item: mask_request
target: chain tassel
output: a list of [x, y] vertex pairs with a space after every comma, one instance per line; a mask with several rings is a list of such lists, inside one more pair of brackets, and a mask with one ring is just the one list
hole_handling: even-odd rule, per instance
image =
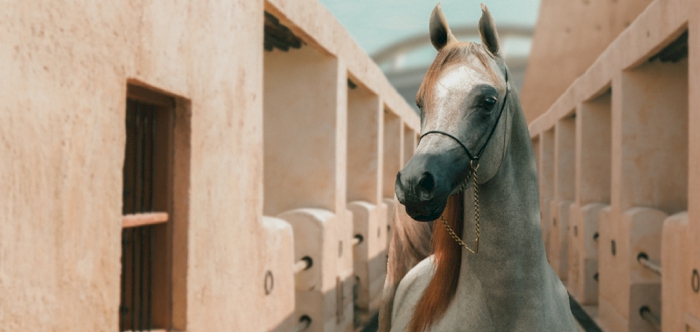
[[462, 247], [474, 254], [477, 254], [479, 249], [480, 229], [480, 218], [479, 199], [478, 180], [477, 171], [479, 167], [479, 163], [478, 160], [475, 167], [472, 159], [470, 162], [470, 173], [460, 189], [460, 192], [464, 190], [471, 176], [474, 178], [473, 184], [474, 192], [474, 209], [475, 231], [475, 246], [473, 250], [461, 239], [448, 224], [444, 217], [441, 214], [440, 219], [450, 236]]

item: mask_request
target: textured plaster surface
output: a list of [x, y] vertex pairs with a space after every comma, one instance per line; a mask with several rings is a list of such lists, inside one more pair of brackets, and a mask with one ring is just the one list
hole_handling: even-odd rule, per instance
[[[314, 207], [336, 212], [339, 207], [336, 203], [336, 195], [342, 192], [336, 187], [336, 179], [342, 175], [337, 173], [337, 164], [336, 151], [338, 144], [338, 128], [336, 124], [337, 119], [341, 114], [336, 113], [338, 96], [333, 89], [326, 89], [337, 85], [338, 77], [338, 61], [309, 47], [302, 47], [301, 49], [284, 52], [277, 50], [265, 53], [264, 85], [266, 97], [264, 101], [265, 163], [265, 214], [274, 215], [293, 209], [304, 207]], [[317, 92], [325, 89], [327, 93], [321, 94]]]
[[412, 109], [388, 81], [377, 64], [372, 61], [352, 38], [349, 33], [320, 2], [313, 0], [270, 0], [265, 3], [265, 10], [277, 15], [283, 23], [288, 22], [295, 22], [290, 27], [296, 34], [305, 37], [305, 41], [321, 50], [344, 60], [348, 71], [348, 76], [363, 85], [372, 92], [382, 97], [383, 102], [389, 110], [403, 119], [410, 128], [417, 132], [421, 121]]
[[336, 286], [337, 268], [337, 242], [336, 225], [339, 221], [338, 217], [329, 211], [318, 209], [297, 209], [280, 214], [279, 218], [289, 222], [294, 230], [294, 261], [296, 262], [307, 256], [313, 260], [313, 266], [298, 273], [295, 277], [296, 296], [295, 301], [296, 305], [295, 312], [296, 318], [307, 314], [316, 324], [311, 325], [311, 331], [322, 331], [335, 330], [336, 324], [336, 311], [338, 307], [338, 298], [335, 290]]
[[387, 248], [386, 205], [382, 203], [378, 206], [364, 202], [353, 202], [348, 205], [353, 214], [354, 234], [361, 235], [364, 240], [353, 248], [354, 260], [354, 274], [358, 277], [356, 306], [362, 309], [373, 311], [378, 309], [387, 268], [386, 260]]
[[[189, 331], [222, 330], [252, 330], [263, 325], [261, 316], [254, 314], [263, 310], [262, 267], [261, 235], [261, 120], [262, 19], [263, 1], [211, 1], [195, 6], [161, 1], [137, 2], [107, 2], [89, 1], [70, 6], [48, 1], [18, 2], [4, 4], [0, 22], [0, 68], [3, 78], [0, 89], [3, 102], [0, 125], [2, 190], [0, 197], [0, 324], [3, 330], [103, 331], [117, 328], [120, 280], [122, 171], [125, 139], [124, 120], [127, 82], [131, 80], [192, 101], [191, 162], [189, 201], [189, 244], [186, 324]], [[241, 298], [251, 299], [244, 308], [238, 303]], [[247, 151], [233, 156], [229, 151]], [[248, 255], [227, 255], [246, 251]]]
[[[287, 327], [290, 296], [289, 264], [292, 230], [277, 219], [263, 224], [263, 98], [275, 98], [264, 94], [263, 13], [267, 8], [292, 27], [308, 45], [322, 52], [331, 66], [319, 74], [328, 78], [319, 95], [328, 96], [325, 115], [336, 117], [317, 123], [319, 132], [331, 134], [334, 146], [313, 163], [335, 163], [321, 170], [332, 174], [331, 180], [310, 192], [298, 207], [318, 207], [314, 193], [333, 198], [323, 205], [337, 214], [326, 219], [353, 220], [345, 210], [346, 80], [348, 75], [377, 96], [378, 103], [400, 116], [405, 126], [417, 131], [419, 119], [342, 27], [317, 1], [212, 1], [192, 3], [152, 0], [119, 2], [85, 1], [68, 6], [50, 1], [12, 1], [4, 4], [0, 16], [0, 100], [0, 184], [0, 331], [113, 331], [117, 328], [120, 297], [122, 185], [125, 139], [126, 84], [135, 84], [176, 98], [177, 112], [184, 111], [190, 128], [183, 142], [188, 187], [176, 189], [175, 219], [185, 222], [184, 232], [175, 236], [181, 245], [172, 250], [186, 254], [186, 260], [174, 263], [185, 275], [176, 281], [180, 293], [173, 294], [173, 308], [182, 313], [173, 319], [175, 329], [191, 331], [254, 331]], [[335, 268], [338, 249], [336, 220], [327, 238], [333, 241], [318, 254], [334, 256], [319, 296], [334, 301], [337, 276], [348, 271]], [[280, 271], [273, 294], [265, 296], [264, 280], [266, 270]], [[317, 79], [318, 70], [300, 73]], [[381, 153], [381, 126], [376, 144]], [[336, 320], [322, 324], [338, 329]], [[297, 304], [305, 298], [295, 293]], [[262, 313], [273, 309], [274, 317]], [[376, 168], [383, 169], [380, 156]], [[335, 304], [324, 309], [335, 310]]]
[[611, 42], [617, 38], [652, 1], [648, 0], [591, 0], [579, 1], [557, 0], [543, 0], [541, 3], [521, 95], [521, 102], [529, 124], [548, 109], [575, 79], [582, 75]]
[[292, 226], [282, 219], [264, 216], [263, 222], [267, 235], [265, 246], [266, 253], [264, 282], [265, 288], [265, 299], [266, 303], [265, 310], [267, 317], [265, 330], [270, 331], [277, 331], [281, 332], [293, 329], [295, 321], [294, 311], [295, 307], [295, 282], [293, 270], [294, 258], [294, 240]]
[[684, 322], [685, 318], [684, 301], [686, 296], [690, 295], [687, 291], [687, 278], [684, 273], [691, 254], [689, 251], [688, 235], [688, 217], [687, 213], [683, 212], [671, 216], [664, 220], [661, 247], [661, 258], [660, 262], [663, 268], [663, 273], [661, 277], [662, 289], [662, 295], [661, 299], [662, 309], [662, 317], [667, 318], [662, 321], [662, 330], [667, 331], [683, 331], [685, 326]]
[[[656, 261], [673, 254], [662, 252], [666, 246], [660, 247], [662, 218], [648, 224], [640, 221], [653, 216], [658, 211], [661, 215], [688, 212], [686, 234], [690, 247], [686, 253], [698, 252], [700, 240], [699, 167], [698, 112], [700, 104], [698, 65], [699, 5], [696, 1], [674, 0], [658, 0], [652, 2], [600, 55], [566, 90], [559, 94], [551, 106], [541, 106], [537, 112], [546, 111], [530, 122], [530, 135], [543, 145], [549, 132], [562, 120], [570, 117], [572, 108], [577, 110], [577, 140], [576, 201], [581, 207], [586, 203], [611, 203], [598, 215], [599, 239], [598, 247], [600, 323], [609, 331], [636, 331], [640, 329], [638, 306], [647, 302], [656, 315], [661, 314], [665, 326], [688, 326], [691, 330], [700, 315], [700, 296], [691, 289], [692, 271], [700, 266], [700, 255], [688, 254], [670, 262], [669, 270], [664, 269], [664, 280], [647, 279], [636, 261], [637, 250], [653, 251]], [[689, 57], [676, 63], [647, 62], [649, 58], [675, 40], [687, 29], [689, 33]], [[666, 296], [676, 291], [675, 286], [661, 287], [667, 278], [683, 285], [682, 296]], [[676, 314], [668, 314], [667, 306], [681, 311]], [[617, 253], [612, 255], [612, 240], [616, 243]], [[542, 171], [548, 161], [541, 155]], [[546, 189], [542, 188], [542, 198], [546, 199]], [[669, 245], [670, 250], [678, 251], [677, 247]], [[608, 176], [605, 164], [611, 169]], [[610, 162], [603, 162], [609, 154]], [[609, 184], [601, 180], [609, 177]], [[663, 300], [663, 307], [656, 306]], [[648, 212], [640, 212], [643, 206]]]

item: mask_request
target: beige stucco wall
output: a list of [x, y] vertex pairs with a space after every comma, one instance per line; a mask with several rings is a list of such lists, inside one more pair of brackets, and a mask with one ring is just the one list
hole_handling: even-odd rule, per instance
[[[580, 270], [585, 264], [581, 255], [597, 261], [599, 322], [608, 331], [651, 331], [652, 327], [639, 316], [640, 307], [646, 304], [655, 315], [660, 315], [665, 329], [672, 328], [700, 332], [700, 294], [693, 289], [693, 271], [699, 269], [700, 209], [700, 140], [697, 136], [700, 105], [700, 76], [698, 50], [700, 43], [700, 7], [696, 1], [674, 0], [656, 0], [601, 53], [600, 57], [563, 92], [555, 96], [556, 101], [529, 125], [531, 136], [540, 148], [538, 166], [540, 171], [541, 200], [551, 200], [551, 192], [561, 187], [558, 176], [550, 183], [549, 168], [556, 174], [562, 165], [551, 158], [551, 148], [545, 147], [554, 132], [560, 130], [561, 122], [572, 117], [572, 109], [576, 112], [575, 201], [571, 208], [576, 226], [598, 228], [597, 249], [587, 247], [592, 241], [587, 238], [577, 239], [570, 233], [570, 249], [578, 250], [579, 265], [567, 273], [579, 272], [578, 277], [570, 279], [568, 287], [580, 301], [593, 303], [590, 292], [597, 290]], [[688, 57], [676, 62], [648, 61], [656, 54], [678, 38], [688, 31]], [[662, 278], [648, 270], [636, 260], [640, 252], [644, 252], [651, 262], [662, 266]]]
[[586, 70], [615, 38], [647, 7], [651, 0], [582, 0], [578, 1], [562, 0], [542, 0], [541, 2], [521, 94], [521, 101], [528, 124], [547, 110], [575, 79], [585, 72]]
[[264, 82], [265, 199], [264, 212], [268, 215], [276, 215], [289, 210], [302, 207], [321, 208], [335, 212], [343, 210], [345, 199], [345, 146], [347, 110], [347, 94], [334, 88], [346, 82], [346, 70], [340, 68], [336, 58], [319, 52], [310, 47], [304, 47], [299, 50], [282, 51], [276, 50], [265, 53]]
[[348, 109], [347, 174], [347, 201], [354, 201], [360, 200], [376, 204], [381, 203], [381, 193], [382, 159], [379, 154], [383, 147], [383, 108], [376, 94], [369, 92], [366, 88], [358, 86], [357, 88], [348, 90]]
[[[261, 126], [261, 121], [262, 47], [262, 1], [215, 1], [196, 6], [155, 1], [139, 3], [93, 1], [69, 6], [49, 1], [8, 3], [3, 7], [0, 33], [2, 40], [2, 122], [0, 132], [3, 142], [0, 241], [0, 294], [0, 326], [6, 331], [29, 330], [85, 331], [115, 330], [119, 303], [122, 170], [125, 140], [124, 119], [127, 80], [134, 80], [192, 101], [189, 218], [187, 296], [187, 330], [195, 331], [228, 329], [247, 330], [261, 325], [264, 318], [254, 314], [263, 309], [259, 287], [239, 287], [243, 284], [259, 284], [263, 261], [257, 238], [261, 238]], [[233, 151], [246, 151], [233, 158], [219, 158]], [[244, 308], [237, 302], [243, 297], [251, 300]], [[221, 253], [249, 252], [222, 258]]]
[[[264, 9], [275, 14], [311, 47], [335, 64], [338, 85], [329, 87], [340, 96], [329, 107], [335, 110], [346, 106], [346, 75], [378, 97], [378, 103], [401, 119], [401, 125], [417, 131], [419, 119], [339, 23], [317, 1], [211, 1], [194, 3], [151, 0], [142, 2], [115, 2], [93, 1], [59, 3], [48, 1], [17, 1], [4, 4], [0, 16], [0, 136], [0, 292], [0, 331], [114, 331], [117, 327], [120, 296], [121, 251], [122, 171], [124, 161], [126, 86], [130, 82], [177, 98], [179, 117], [188, 122], [189, 132], [178, 145], [186, 148], [188, 165], [176, 166], [190, 186], [177, 189], [176, 219], [187, 222], [177, 235], [177, 251], [187, 259], [173, 263], [185, 272], [177, 283], [174, 327], [182, 331], [260, 331], [294, 323], [297, 318], [276, 309], [294, 303], [290, 272], [292, 252], [280, 253], [272, 248], [293, 249], [293, 229], [277, 218], [262, 222], [264, 199], [263, 97], [263, 34]], [[345, 162], [333, 164], [331, 171], [342, 174], [333, 178], [330, 189], [334, 202], [326, 205], [345, 221], [353, 219], [345, 211]], [[345, 117], [331, 120], [337, 145], [322, 157], [345, 161]], [[265, 297], [264, 280], [266, 270], [287, 275], [279, 277], [274, 296]], [[382, 128], [374, 130], [378, 156], [382, 156]], [[314, 191], [299, 204], [314, 208]], [[382, 188], [380, 175], [373, 186]], [[327, 249], [337, 253], [336, 242]], [[274, 308], [276, 315], [264, 314]]]

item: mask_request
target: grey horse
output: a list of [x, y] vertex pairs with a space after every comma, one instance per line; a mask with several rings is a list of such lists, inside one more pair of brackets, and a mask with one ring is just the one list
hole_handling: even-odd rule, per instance
[[420, 221], [434, 221], [433, 254], [416, 265], [401, 279], [388, 301], [392, 312], [382, 314], [382, 329], [394, 331], [579, 331], [570, 309], [566, 290], [547, 262], [541, 234], [538, 186], [534, 155], [527, 126], [517, 93], [508, 81], [508, 70], [500, 54], [500, 47], [496, 28], [488, 9], [483, 5], [479, 28], [482, 44], [457, 41], [451, 32], [439, 4], [433, 10], [430, 21], [430, 36], [433, 46], [439, 51], [423, 82], [416, 99], [422, 111], [421, 126], [421, 139], [414, 155], [397, 176], [395, 187], [397, 198], [411, 218]]

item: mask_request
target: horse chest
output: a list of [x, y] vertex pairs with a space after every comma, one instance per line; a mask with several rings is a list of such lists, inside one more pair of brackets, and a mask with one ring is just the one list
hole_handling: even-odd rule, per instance
[[[518, 291], [504, 293], [504, 286], [484, 285], [475, 275], [464, 273], [456, 294], [442, 318], [434, 322], [429, 331], [434, 332], [477, 331], [575, 331], [576, 327], [568, 307], [566, 292], [552, 273], [537, 274], [546, 285], [536, 286], [538, 290], [525, 292], [541, 295], [531, 299]], [[415, 311], [416, 305], [433, 276], [434, 264], [431, 256], [414, 267], [401, 282], [396, 293], [391, 331], [406, 331]], [[494, 281], [491, 277], [488, 281]]]
[[430, 331], [496, 331], [496, 324], [494, 323], [486, 296], [478, 282], [464, 287], [460, 286], [455, 297], [442, 318], [434, 324]]
[[[442, 318], [433, 324], [429, 331], [443, 332], [470, 331], [496, 331], [484, 293], [478, 281], [460, 286], [455, 297]], [[433, 276], [434, 266], [431, 256], [414, 267], [401, 282], [396, 292], [391, 331], [407, 331], [409, 323], [414, 313], [416, 305]]]

